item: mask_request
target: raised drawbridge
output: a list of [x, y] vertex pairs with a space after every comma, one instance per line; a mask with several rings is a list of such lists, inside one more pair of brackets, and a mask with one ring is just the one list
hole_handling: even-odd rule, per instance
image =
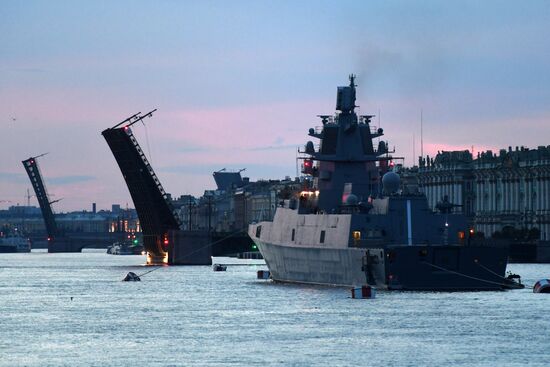
[[43, 178], [40, 171], [37, 159], [45, 155], [43, 154], [38, 156], [29, 158], [26, 160], [22, 161], [24, 167], [28, 175], [32, 185], [41, 210], [45, 225], [47, 234], [48, 252], [80, 252], [82, 248], [72, 246], [71, 242], [58, 228], [55, 219], [54, 213], [51, 205], [59, 200], [50, 201]]
[[120, 169], [128, 188], [140, 221], [143, 234], [144, 247], [148, 254], [148, 263], [167, 263], [170, 244], [170, 231], [177, 231], [180, 227], [180, 222], [168, 197], [138, 142], [132, 132], [131, 126], [147, 117], [151, 117], [156, 109], [143, 115], [138, 113], [110, 128], [103, 131], [102, 134], [110, 148]]

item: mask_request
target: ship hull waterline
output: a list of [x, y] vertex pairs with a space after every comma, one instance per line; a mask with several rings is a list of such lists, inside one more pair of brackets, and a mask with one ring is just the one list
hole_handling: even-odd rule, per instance
[[491, 246], [462, 246], [436, 245], [390, 246], [383, 248], [329, 248], [290, 246], [270, 243], [254, 238], [255, 242], [263, 256], [270, 271], [272, 279], [277, 282], [348, 287], [368, 284], [385, 290], [428, 291], [492, 291], [510, 288], [504, 279], [508, 254], [507, 248]]

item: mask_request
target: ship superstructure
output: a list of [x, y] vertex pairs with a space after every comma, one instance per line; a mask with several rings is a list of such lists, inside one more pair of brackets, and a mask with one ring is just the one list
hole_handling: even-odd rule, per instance
[[318, 147], [310, 140], [304, 148], [303, 172], [311, 177], [310, 184], [299, 196], [288, 201], [276, 211], [274, 219], [250, 225], [249, 234], [260, 250], [271, 272], [272, 278], [277, 281], [350, 286], [368, 284], [390, 289], [431, 290], [488, 290], [506, 288], [507, 283], [504, 278], [507, 262], [507, 249], [493, 246], [477, 246], [470, 243], [469, 230], [464, 216], [452, 213], [453, 205], [444, 201], [437, 212], [430, 211], [424, 194], [400, 192], [400, 177], [391, 170], [392, 157], [385, 141], [373, 142], [384, 134], [382, 129], [371, 127], [372, 115], [359, 116], [355, 113], [356, 87], [352, 74], [349, 86], [339, 87], [337, 91], [336, 116], [321, 115], [322, 127], [309, 129], [309, 136], [320, 139]]

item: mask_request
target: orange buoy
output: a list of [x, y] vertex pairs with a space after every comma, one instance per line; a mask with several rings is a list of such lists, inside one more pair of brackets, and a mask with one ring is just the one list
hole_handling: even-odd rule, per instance
[[376, 294], [376, 288], [372, 287], [368, 285], [364, 285], [360, 287], [355, 287], [351, 289], [352, 297], [352, 298], [363, 299], [370, 299], [375, 298]]
[[257, 279], [266, 279], [266, 280], [270, 278], [270, 272], [265, 270], [261, 270], [257, 271]]

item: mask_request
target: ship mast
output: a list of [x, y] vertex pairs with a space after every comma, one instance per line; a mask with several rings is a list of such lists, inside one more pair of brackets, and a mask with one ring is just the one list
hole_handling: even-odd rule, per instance
[[376, 144], [375, 139], [384, 135], [382, 128], [371, 126], [374, 115], [357, 115], [355, 111], [356, 106], [356, 92], [355, 75], [351, 74], [349, 78], [349, 85], [337, 87], [336, 110], [336, 115], [319, 115], [323, 126], [309, 129], [309, 136], [321, 140], [317, 149], [312, 141], [308, 141], [305, 147], [303, 160], [302, 173], [313, 177], [314, 186], [319, 192], [318, 208], [322, 211], [329, 212], [339, 207], [349, 194], [353, 194], [361, 200], [367, 201], [369, 197], [378, 195], [380, 187], [380, 178], [388, 169], [388, 162], [394, 159], [390, 154], [387, 142], [381, 140]]

